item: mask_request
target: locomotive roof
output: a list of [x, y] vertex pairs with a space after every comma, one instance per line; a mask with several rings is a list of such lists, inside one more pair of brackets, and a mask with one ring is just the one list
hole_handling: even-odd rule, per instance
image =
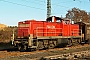
[[[56, 20], [64, 20], [62, 18], [54, 16]], [[53, 16], [50, 17], [45, 20], [52, 20], [52, 18]]]

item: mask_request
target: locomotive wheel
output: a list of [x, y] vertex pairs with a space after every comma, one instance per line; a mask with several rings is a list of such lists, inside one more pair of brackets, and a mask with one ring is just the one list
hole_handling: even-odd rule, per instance
[[69, 39], [68, 42], [68, 46], [72, 46], [73, 45], [74, 46], [79, 44], [80, 43], [80, 39]]
[[27, 47], [28, 46], [25, 45], [21, 46], [20, 52], [21, 51], [26, 51]]
[[26, 45], [18, 45], [18, 50], [21, 51], [26, 51], [27, 47]]
[[27, 46], [25, 44], [23, 49], [26, 50], [27, 50]]
[[55, 46], [54, 42], [53, 41], [49, 41], [48, 48], [54, 48]]
[[68, 41], [68, 45], [66, 46], [72, 46], [72, 40], [70, 38]]
[[55, 39], [53, 42], [55, 46], [57, 45], [57, 41]]
[[80, 44], [81, 43], [81, 39], [78, 39], [78, 43]]
[[79, 44], [79, 39], [73, 39], [72, 44], [75, 46]]
[[49, 44], [48, 40], [43, 40], [44, 45], [44, 49], [47, 49], [48, 48], [48, 44]]
[[43, 43], [44, 42], [40, 41], [39, 40], [37, 49], [43, 49], [44, 48]]
[[48, 48], [48, 44], [44, 44], [44, 48], [47, 49]]
[[79, 44], [80, 43], [80, 39], [77, 39], [76, 42], [76, 44]]
[[21, 48], [21, 47], [19, 44], [18, 47], [17, 45], [19, 52]]
[[49, 44], [48, 48], [54, 48], [56, 46], [52, 43], [50, 44]]

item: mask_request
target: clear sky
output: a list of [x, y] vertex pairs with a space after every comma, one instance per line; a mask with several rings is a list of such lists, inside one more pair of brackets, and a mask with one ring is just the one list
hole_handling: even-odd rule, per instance
[[[47, 4], [47, 0], [0, 0], [0, 23], [5, 24], [10, 26], [11, 24], [11, 26], [16, 25], [17, 25], [18, 22], [21, 21], [33, 19], [40, 20], [45, 20], [47, 16], [47, 10], [46, 6]], [[88, 0], [74, 0], [76, 1], [70, 0], [51, 0], [52, 8], [52, 15], [59, 16], [63, 15], [61, 16], [65, 17], [65, 13], [66, 14], [68, 10], [73, 9], [71, 8], [76, 7], [82, 10], [85, 10], [86, 12], [90, 12], [90, 1]]]

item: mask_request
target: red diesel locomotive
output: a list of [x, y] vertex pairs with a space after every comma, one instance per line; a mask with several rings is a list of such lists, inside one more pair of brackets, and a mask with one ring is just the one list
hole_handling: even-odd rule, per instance
[[73, 24], [69, 21], [71, 20], [65, 19], [63, 19], [59, 17], [52, 16], [52, 17], [47, 18], [46, 21], [41, 21], [31, 20], [23, 21], [18, 23], [18, 37], [15, 38], [13, 33], [12, 37], [11, 41], [12, 39], [12, 46], [13, 44], [16, 48], [17, 46], [19, 50], [26, 50], [28, 48], [40, 49], [49, 48], [53, 48], [59, 46], [63, 46], [72, 45], [77, 43], [81, 43], [82, 39], [82, 31], [79, 26], [79, 24]]

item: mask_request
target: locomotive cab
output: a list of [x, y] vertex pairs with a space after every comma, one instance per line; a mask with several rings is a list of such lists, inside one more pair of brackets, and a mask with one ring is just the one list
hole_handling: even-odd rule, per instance
[[59, 17], [53, 16], [48, 18], [45, 20], [48, 22], [62, 22], [63, 19]]
[[47, 17], [46, 21], [49, 22], [61, 23], [66, 24], [70, 24], [70, 20], [68, 19], [63, 19], [59, 17], [53, 16], [48, 18]]

